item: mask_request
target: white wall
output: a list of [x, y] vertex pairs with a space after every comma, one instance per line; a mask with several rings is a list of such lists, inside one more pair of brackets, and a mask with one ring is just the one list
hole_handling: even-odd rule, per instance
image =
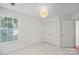
[[19, 23], [18, 34], [19, 38], [18, 36], [18, 40], [9, 42], [0, 43], [0, 54], [6, 54], [16, 50], [17, 49], [29, 46], [30, 45], [41, 42], [40, 38], [41, 39], [42, 39], [41, 34], [42, 29], [41, 28], [42, 24], [41, 26], [41, 20], [40, 20], [37, 18], [30, 17], [26, 15], [24, 15], [20, 13], [13, 11], [3, 8], [0, 8], [0, 16], [6, 16], [16, 18], [18, 18]]

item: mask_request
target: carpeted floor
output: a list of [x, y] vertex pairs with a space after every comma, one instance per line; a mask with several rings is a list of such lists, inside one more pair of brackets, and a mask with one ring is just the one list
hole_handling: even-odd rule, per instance
[[76, 49], [72, 48], [60, 48], [55, 46], [55, 45], [48, 43], [40, 43], [35, 45], [21, 49], [14, 51], [16, 52], [12, 52], [8, 55], [78, 55], [79, 53]]

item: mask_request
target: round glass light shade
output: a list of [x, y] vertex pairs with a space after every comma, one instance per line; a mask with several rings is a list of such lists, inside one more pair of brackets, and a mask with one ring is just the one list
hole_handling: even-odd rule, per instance
[[42, 8], [44, 9], [41, 9], [40, 14], [40, 16], [45, 17], [49, 16], [48, 15], [48, 10], [46, 8]]

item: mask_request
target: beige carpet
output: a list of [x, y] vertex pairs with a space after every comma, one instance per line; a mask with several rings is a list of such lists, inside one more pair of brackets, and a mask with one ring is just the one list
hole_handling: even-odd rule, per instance
[[47, 43], [38, 43], [40, 44], [32, 45], [32, 46], [21, 49], [16, 50], [15, 52], [12, 52], [8, 55], [78, 55], [79, 53], [76, 49], [72, 48], [60, 48], [55, 46], [55, 45]]

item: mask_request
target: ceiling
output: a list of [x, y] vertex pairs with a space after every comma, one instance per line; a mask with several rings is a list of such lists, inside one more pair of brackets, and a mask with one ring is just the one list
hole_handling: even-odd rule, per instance
[[23, 13], [30, 16], [36, 17], [40, 17], [40, 11], [42, 7], [46, 7], [48, 10], [48, 17], [58, 16], [63, 15], [70, 15], [78, 12], [79, 10], [79, 4], [77, 3], [16, 3], [15, 6], [12, 6], [8, 3], [0, 3], [0, 6], [6, 8], [13, 10], [18, 12]]

